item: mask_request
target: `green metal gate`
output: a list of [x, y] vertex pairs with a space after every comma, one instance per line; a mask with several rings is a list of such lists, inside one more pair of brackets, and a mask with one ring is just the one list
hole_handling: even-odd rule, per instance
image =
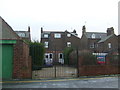
[[0, 48], [2, 46], [2, 78], [5, 79], [12, 79], [13, 65], [13, 45], [7, 44], [5, 45], [4, 43], [3, 45], [0, 45]]

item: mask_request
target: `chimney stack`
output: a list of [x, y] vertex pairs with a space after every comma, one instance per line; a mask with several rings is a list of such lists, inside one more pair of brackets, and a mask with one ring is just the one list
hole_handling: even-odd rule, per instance
[[82, 33], [83, 35], [86, 31], [86, 29], [85, 24], [82, 28]]
[[30, 26], [28, 26], [28, 32], [30, 32]]
[[112, 35], [110, 34], [114, 34], [114, 28], [112, 26], [111, 28], [107, 28], [107, 36]]
[[43, 33], [43, 27], [41, 27], [41, 33]]

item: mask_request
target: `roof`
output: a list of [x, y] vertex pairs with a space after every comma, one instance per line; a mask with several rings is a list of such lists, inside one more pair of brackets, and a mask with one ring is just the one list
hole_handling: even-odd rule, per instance
[[76, 33], [65, 31], [78, 38], [79, 38], [77, 33]]
[[94, 38], [97, 39], [102, 39], [106, 37], [107, 35], [107, 33], [97, 32], [86, 32], [85, 34], [87, 38], [93, 38], [92, 35], [94, 35]]
[[30, 36], [29, 37], [30, 33], [31, 32], [25, 31], [15, 31], [16, 33], [17, 34], [21, 37], [25, 38], [29, 38]]
[[64, 31], [44, 31], [42, 32], [48, 34], [53, 33], [64, 33]]
[[0, 28], [3, 28], [1, 29], [0, 30], [1, 35], [2, 33], [2, 37], [0, 37], [0, 39], [5, 40], [9, 39], [10, 41], [10, 39], [13, 40], [20, 39], [20, 37], [15, 33], [10, 25], [3, 19], [1, 18], [3, 17], [0, 17], [1, 21], [0, 19], [1, 26], [0, 24]]
[[100, 40], [98, 43], [104, 42], [115, 35], [116, 34], [112, 34]]

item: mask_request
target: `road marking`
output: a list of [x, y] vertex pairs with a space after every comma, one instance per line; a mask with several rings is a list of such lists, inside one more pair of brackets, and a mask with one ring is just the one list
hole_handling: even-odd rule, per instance
[[52, 80], [47, 80], [41, 81], [43, 80], [39, 81], [41, 80], [37, 81], [33, 80], [35, 81], [6, 81], [0, 82], [1, 83], [25, 83], [38, 82], [55, 82], [53, 81], [57, 82], [62, 81], [66, 81], [79, 80], [84, 80], [88, 79], [86, 80], [91, 79], [97, 79], [110, 78], [115, 78], [113, 77], [100, 77], [96, 78], [82, 78], [70, 79], [64, 79]]

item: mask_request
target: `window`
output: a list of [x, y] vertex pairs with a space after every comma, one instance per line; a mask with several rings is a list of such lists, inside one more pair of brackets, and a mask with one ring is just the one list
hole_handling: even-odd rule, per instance
[[25, 37], [25, 33], [19, 33], [17, 34], [21, 37]]
[[63, 54], [61, 53], [59, 53], [59, 59], [63, 59]]
[[108, 43], [108, 48], [111, 48], [111, 43]]
[[54, 38], [61, 38], [61, 34], [57, 33], [55, 35], [54, 33]]
[[67, 47], [71, 47], [71, 42], [67, 42]]
[[54, 58], [53, 57], [53, 54], [52, 53], [48, 54], [50, 55], [50, 59]]
[[44, 34], [44, 38], [48, 38], [48, 34]]
[[92, 38], [94, 39], [95, 38], [95, 34], [92, 34]]
[[71, 37], [71, 34], [67, 34], [67, 37]]
[[48, 42], [44, 42], [45, 48], [48, 48]]

